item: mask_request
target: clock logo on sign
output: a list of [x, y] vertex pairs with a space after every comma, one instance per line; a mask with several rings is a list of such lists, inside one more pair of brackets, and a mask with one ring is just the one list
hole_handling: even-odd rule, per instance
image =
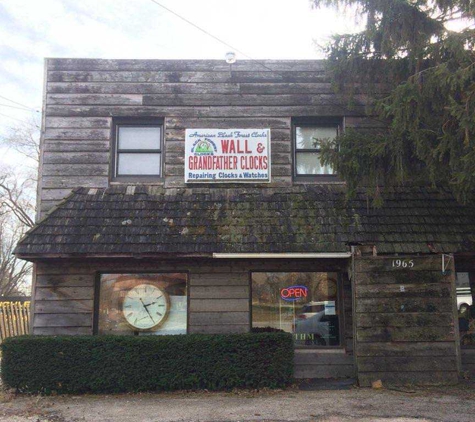
[[201, 156], [214, 155], [214, 152], [218, 151], [217, 150], [216, 145], [211, 139], [207, 138], [203, 139], [199, 139], [195, 141], [192, 147], [191, 152], [196, 156]]

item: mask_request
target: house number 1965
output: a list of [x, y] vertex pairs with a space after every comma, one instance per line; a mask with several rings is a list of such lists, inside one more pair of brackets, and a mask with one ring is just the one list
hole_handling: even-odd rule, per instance
[[397, 260], [392, 260], [392, 267], [397, 268], [413, 268], [414, 266], [414, 260], [396, 259]]

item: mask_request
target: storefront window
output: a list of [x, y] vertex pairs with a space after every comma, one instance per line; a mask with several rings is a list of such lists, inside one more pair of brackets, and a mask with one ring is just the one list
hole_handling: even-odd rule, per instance
[[164, 273], [162, 274], [102, 274], [100, 278], [100, 285], [98, 319], [98, 334], [127, 334], [144, 335], [187, 334], [187, 275], [183, 273]]
[[464, 346], [475, 346], [475, 309], [472, 305], [473, 303], [470, 282], [470, 276], [474, 275], [467, 272], [456, 272], [456, 283], [457, 303], [459, 328], [461, 343]]
[[292, 333], [294, 337], [295, 345], [301, 347], [334, 346], [340, 346], [338, 287], [338, 273], [296, 272], [254, 272], [252, 276], [252, 321], [253, 329], [257, 331], [282, 331]]

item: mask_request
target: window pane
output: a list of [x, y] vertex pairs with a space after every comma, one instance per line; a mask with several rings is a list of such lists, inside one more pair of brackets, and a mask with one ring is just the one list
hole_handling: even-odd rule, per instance
[[473, 303], [470, 282], [470, 273], [466, 272], [456, 272], [456, 290], [458, 314], [459, 331], [460, 333], [461, 345], [466, 346], [471, 346], [475, 345], [475, 315], [470, 310]]
[[120, 153], [118, 156], [118, 175], [160, 175], [161, 153]]
[[137, 127], [118, 126], [118, 149], [160, 149], [160, 127], [154, 127], [148, 126], [142, 127], [136, 126]]
[[186, 334], [187, 328], [187, 298], [186, 273], [172, 273], [168, 274], [101, 274], [98, 334], [132, 334], [147, 335]]
[[334, 174], [333, 169], [329, 166], [323, 166], [320, 164], [319, 153], [305, 153], [301, 152], [296, 154], [296, 165], [297, 175], [315, 175]]
[[334, 139], [337, 135], [337, 126], [329, 127], [320, 126], [318, 127], [303, 126], [301, 127], [296, 127], [296, 149], [311, 149], [318, 148], [318, 145], [315, 144], [315, 139]]
[[294, 343], [299, 346], [336, 346], [340, 345], [339, 320], [338, 313], [339, 313], [337, 273], [298, 272], [288, 273], [271, 273], [257, 272], [252, 274], [252, 324], [253, 328], [280, 330], [294, 334]]

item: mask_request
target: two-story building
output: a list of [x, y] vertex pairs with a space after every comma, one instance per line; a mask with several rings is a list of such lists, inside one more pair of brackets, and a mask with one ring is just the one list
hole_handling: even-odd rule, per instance
[[379, 379], [389, 383], [456, 383], [461, 367], [455, 284], [455, 271], [467, 278], [474, 270], [475, 214], [470, 207], [458, 204], [449, 192], [419, 185], [390, 190], [382, 208], [372, 208], [362, 191], [348, 200], [343, 184], [329, 167], [320, 166], [315, 139], [330, 138], [349, 128], [365, 130], [381, 123], [364, 114], [364, 96], [358, 97], [360, 103], [348, 110], [345, 100], [334, 93], [322, 61], [239, 61], [234, 64], [216, 61], [46, 59], [44, 105], [38, 196], [38, 223], [17, 246], [16, 255], [35, 263], [33, 290], [32, 332], [39, 335], [237, 333], [264, 330], [282, 330], [294, 334], [296, 351], [295, 376], [302, 378], [358, 377], [362, 386]]

